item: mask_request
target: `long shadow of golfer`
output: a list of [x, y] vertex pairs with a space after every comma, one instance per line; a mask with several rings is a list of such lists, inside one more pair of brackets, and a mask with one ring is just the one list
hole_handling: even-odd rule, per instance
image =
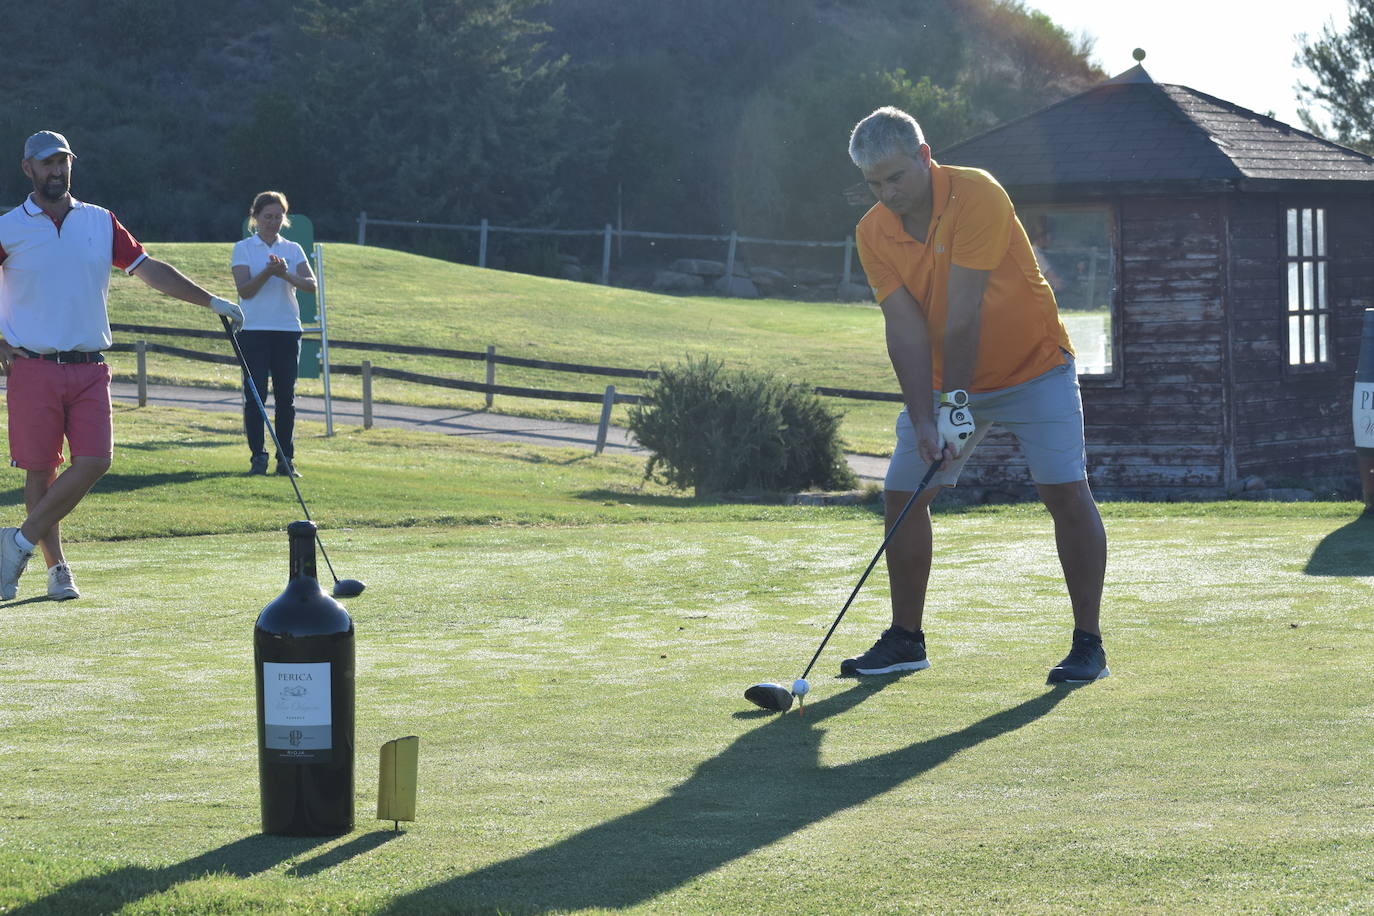
[[1315, 548], [1304, 569], [1306, 574], [1317, 576], [1374, 576], [1374, 516], [1365, 514], [1361, 516], [1326, 536]]
[[[218, 477], [232, 477], [244, 475], [227, 472], [180, 471], [152, 474], [132, 474], [110, 473], [103, 476], [92, 489], [92, 493], [109, 493], [128, 492], [150, 488], [157, 488], [171, 485], [197, 482]], [[24, 504], [24, 492], [22, 485], [13, 489], [0, 491], [0, 507], [17, 506]]]
[[928, 771], [965, 750], [1025, 726], [1049, 713], [1071, 690], [1061, 686], [948, 734], [917, 741], [905, 748], [835, 767], [820, 764], [821, 720], [848, 710], [883, 686], [863, 682], [833, 697], [806, 707], [805, 719], [789, 713], [747, 732], [660, 801], [537, 850], [396, 899], [385, 913], [421, 913], [497, 909], [503, 913], [563, 912], [594, 908], [614, 909], [640, 904], [846, 808], [861, 804]]
[[118, 451], [139, 451], [156, 453], [174, 449], [203, 449], [210, 450], [222, 448], [229, 444], [226, 440], [225, 431], [221, 430], [205, 430], [206, 436], [199, 439], [168, 439], [146, 440], [135, 442], [119, 442]]
[[157, 488], [180, 484], [195, 483], [216, 478], [245, 476], [240, 473], [225, 471], [212, 472], [198, 471], [179, 471], [147, 474], [121, 473], [108, 473], [101, 478], [92, 489], [92, 493], [109, 493], [130, 492], [144, 489]]
[[[266, 871], [330, 842], [335, 838], [293, 838], [256, 835], [244, 838], [178, 863], [160, 868], [126, 867], [81, 879], [28, 904], [7, 912], [11, 916], [52, 916], [81, 913], [85, 916], [108, 916], [129, 905], [164, 892], [181, 883], [213, 874], [225, 874], [243, 878]], [[400, 834], [380, 830], [363, 834], [314, 858], [294, 865], [289, 874], [300, 877], [312, 875], [384, 844]]]

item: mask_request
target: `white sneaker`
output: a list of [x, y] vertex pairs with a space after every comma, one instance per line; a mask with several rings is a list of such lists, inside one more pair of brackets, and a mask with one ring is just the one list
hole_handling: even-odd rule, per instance
[[22, 550], [14, 538], [19, 529], [12, 527], [0, 528], [0, 600], [10, 600], [16, 598], [18, 581], [25, 568], [31, 554]]
[[80, 593], [75, 583], [71, 568], [67, 563], [63, 562], [48, 568], [48, 581], [47, 592], [50, 597], [59, 600], [75, 599], [80, 597]]

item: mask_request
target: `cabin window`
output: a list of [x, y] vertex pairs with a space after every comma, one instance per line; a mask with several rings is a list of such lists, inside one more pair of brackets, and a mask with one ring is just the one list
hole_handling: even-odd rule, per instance
[[1325, 210], [1321, 208], [1287, 208], [1285, 224], [1286, 245], [1285, 250], [1287, 316], [1287, 364], [1293, 367], [1321, 365], [1329, 362], [1330, 314], [1328, 292], [1328, 255]]
[[1116, 324], [1117, 270], [1115, 221], [1111, 207], [1103, 205], [1079, 206], [1032, 206], [1017, 208], [1020, 218], [1027, 231], [1042, 273], [1054, 291], [1061, 316], [1077, 354], [1079, 375], [1113, 375], [1117, 365], [1114, 328]]

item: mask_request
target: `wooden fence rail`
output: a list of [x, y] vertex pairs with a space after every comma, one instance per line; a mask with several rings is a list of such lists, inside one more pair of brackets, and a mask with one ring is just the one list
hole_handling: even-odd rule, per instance
[[[330, 338], [330, 349], [348, 349], [480, 361], [499, 364], [582, 374], [629, 378], [656, 379], [659, 371], [588, 365], [499, 355], [490, 347], [486, 352], [458, 350], [423, 346], [341, 340]], [[223, 339], [223, 332], [202, 330], [111, 323], [112, 331], [155, 335], [189, 337], [208, 339]]]
[[[487, 406], [491, 406], [490, 396], [500, 394], [509, 396], [595, 403], [603, 403], [604, 393], [588, 393], [499, 385], [495, 383], [494, 366], [499, 364], [578, 374], [652, 380], [660, 376], [658, 371], [570, 363], [498, 355], [492, 346], [484, 352], [407, 345], [331, 340], [329, 347], [486, 362], [486, 382], [476, 382], [372, 366], [371, 375], [416, 383], [488, 394]], [[113, 331], [221, 340], [224, 333], [204, 330], [111, 323]], [[144, 343], [145, 352], [156, 352], [188, 359], [235, 366], [238, 360], [232, 355], [199, 351], [155, 343]], [[812, 390], [820, 396], [900, 403], [903, 397], [898, 393], [816, 386]], [[362, 365], [339, 365], [331, 362], [330, 372], [363, 376]], [[643, 403], [645, 397], [638, 395], [615, 393], [615, 404]], [[115, 343], [109, 349], [116, 352], [135, 352], [138, 346], [133, 343]]]
[[[369, 375], [437, 387], [521, 397], [602, 404], [604, 395], [600, 393], [588, 393], [483, 383], [375, 366], [371, 366]], [[229, 355], [210, 353], [143, 341], [132, 343], [115, 342], [108, 349], [113, 352], [160, 353], [198, 361], [237, 366], [237, 358]], [[364, 374], [363, 366], [331, 363], [331, 373], [359, 376]], [[614, 401], [618, 404], [639, 404], [647, 399], [641, 395], [617, 393]]]

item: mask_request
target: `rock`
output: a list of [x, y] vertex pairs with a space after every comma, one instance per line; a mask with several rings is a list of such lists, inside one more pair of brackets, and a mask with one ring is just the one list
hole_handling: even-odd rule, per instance
[[796, 268], [792, 273], [792, 280], [798, 284], [807, 285], [829, 285], [837, 282], [836, 275], [828, 272], [806, 268]]
[[655, 290], [676, 291], [701, 291], [704, 287], [704, 281], [702, 276], [669, 270], [660, 270], [654, 274], [652, 285]]
[[1266, 484], [1263, 478], [1257, 475], [1250, 475], [1244, 481], [1242, 487], [1243, 491], [1250, 492], [1266, 489]]
[[566, 280], [579, 281], [583, 280], [583, 272], [581, 267], [576, 263], [565, 263], [560, 266], [558, 274], [559, 278]]
[[754, 267], [749, 270], [749, 277], [757, 284], [765, 283], [778, 284], [782, 284], [788, 282], [787, 276], [781, 271], [775, 269], [763, 267]]
[[752, 281], [746, 278], [737, 276], [728, 279], [722, 276], [712, 284], [713, 289], [722, 294], [734, 298], [759, 298], [758, 289]]
[[835, 505], [855, 505], [865, 500], [865, 490], [851, 490], [834, 492], [807, 492], [792, 494], [785, 497], [784, 503], [788, 505], [812, 505], [816, 506]]
[[670, 264], [670, 270], [677, 273], [690, 274], [700, 277], [722, 277], [725, 272], [725, 262], [701, 259], [679, 259]]

